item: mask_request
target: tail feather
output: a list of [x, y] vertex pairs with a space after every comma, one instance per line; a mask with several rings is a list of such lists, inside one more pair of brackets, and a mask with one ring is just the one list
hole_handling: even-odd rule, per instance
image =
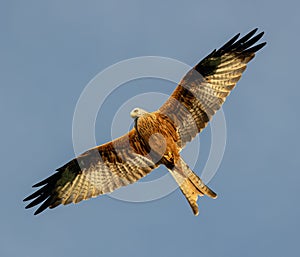
[[193, 171], [189, 170], [189, 172], [188, 176], [189, 180], [202, 194], [202, 195], [206, 195], [214, 199], [217, 198], [217, 194], [213, 191], [206, 185], [203, 182]]
[[211, 190], [208, 186], [206, 186], [200, 178], [185, 164], [182, 168], [176, 167], [172, 170], [170, 170], [170, 172], [179, 186], [182, 192], [185, 196], [192, 209], [195, 216], [197, 216], [199, 213], [197, 201], [198, 200], [198, 196], [201, 196], [206, 195], [212, 198], [217, 198], [217, 194]]

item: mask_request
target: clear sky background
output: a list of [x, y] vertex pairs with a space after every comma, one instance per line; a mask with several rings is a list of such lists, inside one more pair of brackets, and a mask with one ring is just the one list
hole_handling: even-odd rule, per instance
[[[198, 256], [223, 257], [271, 256], [275, 257], [296, 256], [299, 251], [300, 208], [299, 203], [300, 160], [299, 155], [299, 105], [300, 81], [299, 76], [300, 6], [297, 1], [272, 1], [268, 0], [236, 1], [155, 1], [30, 1], [10, 1], [0, 2], [0, 68], [1, 166], [0, 257], [39, 256], [47, 257], [118, 256]], [[203, 198], [199, 200], [200, 216], [194, 217], [179, 189], [160, 200], [144, 203], [127, 203], [104, 196], [77, 204], [50, 210], [38, 216], [33, 216], [33, 210], [25, 210], [22, 199], [32, 192], [31, 185], [53, 173], [55, 169], [74, 157], [72, 142], [72, 119], [76, 103], [84, 87], [98, 72], [119, 61], [137, 56], [152, 55], [171, 57], [192, 65], [198, 61], [238, 32], [245, 33], [256, 27], [266, 32], [264, 39], [269, 43], [250, 64], [242, 79], [223, 107], [227, 123], [227, 147], [219, 171], [209, 185], [220, 195], [217, 200]], [[122, 103], [139, 92], [158, 91], [170, 94], [176, 85], [155, 80], [142, 80], [128, 85], [108, 101], [101, 117], [97, 121], [97, 141], [102, 143], [110, 140], [110, 118]], [[208, 132], [203, 132], [203, 151], [209, 152]], [[200, 175], [203, 164], [198, 163], [194, 170]]]

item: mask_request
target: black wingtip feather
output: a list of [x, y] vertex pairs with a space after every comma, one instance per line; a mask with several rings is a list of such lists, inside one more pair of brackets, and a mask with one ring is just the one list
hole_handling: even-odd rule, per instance
[[[231, 55], [237, 57], [241, 57], [243, 58], [248, 57], [247, 60], [250, 61], [254, 57], [254, 53], [261, 49], [267, 43], [261, 43], [255, 46], [255, 43], [261, 39], [265, 32], [260, 32], [259, 34], [255, 35], [259, 28], [255, 28], [244, 36], [238, 40], [239, 34], [236, 35], [227, 42], [220, 48], [218, 50], [214, 51], [207, 56], [197, 64], [194, 68], [197, 71], [204, 77], [213, 74], [220, 63], [223, 55]], [[250, 57], [253, 55], [251, 59]]]
[[35, 192], [24, 199], [23, 202], [32, 200], [25, 208], [27, 209], [35, 206], [41, 203], [43, 204], [36, 210], [35, 215], [39, 214], [40, 213], [48, 207], [54, 202], [57, 201], [57, 194], [54, 192], [55, 186], [57, 182], [61, 176], [61, 172], [59, 171], [58, 171], [44, 180], [34, 185], [33, 187], [36, 187], [43, 186]]
[[250, 48], [248, 48], [252, 46], [261, 39], [265, 32], [261, 32], [255, 36], [254, 36], [258, 29], [259, 28], [255, 28], [237, 41], [236, 41], [238, 38], [240, 34], [238, 34], [231, 39], [220, 48], [214, 53], [214, 56], [221, 56], [225, 53], [235, 52], [239, 53], [240, 52], [246, 53], [250, 53], [249, 49], [251, 49], [252, 52], [256, 52], [252, 50], [254, 50], [258, 51], [260, 49], [266, 44], [263, 43], [258, 45], [262, 46], [260, 48], [255, 46], [251, 48]]
[[42, 186], [50, 182], [51, 181], [52, 181], [58, 178], [59, 174], [59, 172], [57, 172], [47, 178], [37, 183], [32, 186], [33, 188]]
[[225, 50], [229, 47], [239, 38], [240, 34], [239, 32], [237, 35], [236, 35], [232, 38], [219, 49], [219, 50], [223, 51], [227, 51]]
[[262, 32], [260, 33], [254, 37], [249, 40], [245, 42], [240, 44], [237, 48], [237, 51], [241, 50], [239, 51], [241, 51], [245, 50], [256, 43], [256, 42], [260, 40], [264, 33], [265, 32]]
[[28, 204], [25, 208], [27, 209], [39, 204], [40, 203], [44, 201], [47, 197], [48, 197], [50, 196], [45, 193], [42, 194], [34, 200]]
[[31, 200], [37, 197], [43, 193], [44, 190], [45, 192], [45, 187], [47, 186], [44, 186], [44, 187], [38, 190], [24, 199], [23, 200], [24, 202], [27, 201]]
[[53, 208], [61, 204], [61, 200], [57, 192], [57, 183], [60, 181], [60, 183], [67, 183], [67, 181], [61, 181], [61, 179], [64, 173], [67, 177], [66, 179], [72, 181], [77, 175], [81, 170], [79, 165], [77, 159], [73, 159], [73, 160], [67, 163], [63, 166], [57, 169], [57, 172], [45, 179], [32, 186], [35, 187], [42, 187], [39, 189], [37, 191], [25, 198], [23, 201], [32, 201], [25, 208], [27, 209], [42, 203], [36, 211], [35, 215], [40, 213], [47, 208]]
[[248, 40], [257, 32], [258, 28], [256, 28], [254, 29], [247, 34], [238, 41], [242, 42], [246, 42]]
[[257, 32], [257, 28], [251, 31], [243, 37], [239, 39], [236, 43], [232, 45], [232, 48], [234, 48], [240, 45], [245, 43], [246, 42]]
[[[261, 39], [265, 32], [261, 32], [255, 36], [254, 37], [255, 34], [258, 30], [258, 28], [255, 28], [237, 41], [240, 35], [240, 33], [239, 33], [232, 38], [227, 42], [220, 48], [217, 50], [212, 51], [206, 58], [212, 57], [214, 56], [216, 57], [228, 52], [240, 52], [249, 53], [248, 48], [252, 46]], [[257, 51], [262, 48], [265, 44], [263, 45], [259, 44], [262, 46], [260, 48], [256, 48], [254, 47], [250, 48], [254, 53], [253, 49]]]
[[49, 196], [47, 200], [46, 198], [46, 200], [34, 213], [34, 215], [38, 215], [39, 214], [49, 207], [52, 203], [54, 198], [50, 196]]
[[262, 42], [264, 43], [261, 43], [246, 50], [245, 53], [252, 53], [250, 52], [254, 53], [258, 51], [262, 48], [268, 43], [266, 42]]
[[47, 185], [45, 186], [26, 198], [22, 201], [28, 201], [34, 199], [33, 201], [28, 204], [25, 208], [26, 209], [31, 208], [41, 203], [43, 204], [38, 208], [34, 214], [35, 215], [39, 214], [40, 213], [50, 206], [53, 202], [57, 200], [57, 198], [56, 194], [53, 193], [51, 189], [51, 185]]

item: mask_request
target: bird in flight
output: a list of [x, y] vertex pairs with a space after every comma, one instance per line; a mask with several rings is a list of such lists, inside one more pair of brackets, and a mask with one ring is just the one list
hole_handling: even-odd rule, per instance
[[88, 150], [58, 169], [54, 174], [32, 187], [42, 187], [23, 200], [31, 201], [25, 208], [29, 208], [41, 204], [34, 214], [39, 214], [47, 208], [54, 208], [61, 204], [76, 203], [103, 194], [110, 193], [119, 188], [133, 183], [145, 176], [160, 165], [164, 165], [169, 171], [177, 183], [192, 209], [194, 215], [198, 215], [197, 197], [205, 195], [215, 199], [218, 195], [210, 189], [189, 167], [180, 155], [181, 150], [200, 132], [204, 129], [213, 116], [220, 108], [229, 94], [239, 80], [249, 61], [253, 59], [256, 52], [266, 45], [266, 42], [255, 44], [263, 37], [263, 32], [257, 34], [257, 29], [254, 29], [239, 40], [240, 34], [236, 35], [220, 48], [212, 52], [189, 71], [181, 80], [173, 93], [157, 111], [148, 112], [140, 108], [135, 108], [130, 114], [134, 121], [134, 127], [126, 134], [112, 141]]

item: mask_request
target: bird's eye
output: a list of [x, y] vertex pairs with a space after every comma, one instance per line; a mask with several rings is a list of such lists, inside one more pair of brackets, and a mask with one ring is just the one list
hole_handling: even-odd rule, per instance
[[139, 111], [136, 109], [133, 111], [136, 113]]

